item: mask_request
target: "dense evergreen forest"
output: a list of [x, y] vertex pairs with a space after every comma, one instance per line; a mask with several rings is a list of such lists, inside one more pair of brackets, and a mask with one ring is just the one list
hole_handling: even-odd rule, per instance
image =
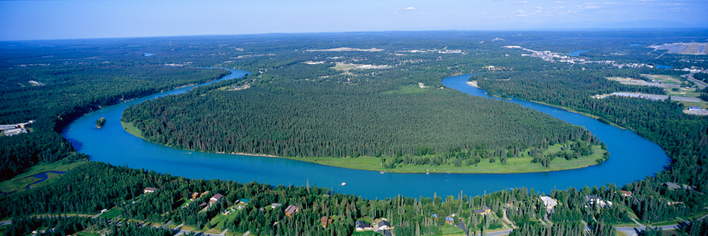
[[557, 105], [599, 116], [601, 121], [612, 123], [629, 128], [646, 138], [660, 145], [673, 160], [671, 170], [658, 174], [657, 179], [663, 181], [669, 181], [685, 183], [696, 187], [701, 191], [708, 190], [708, 117], [692, 116], [683, 113], [683, 104], [670, 101], [655, 101], [637, 98], [610, 97], [602, 99], [591, 98], [591, 95], [604, 94], [614, 91], [645, 91], [653, 93], [661, 93], [660, 89], [649, 87], [636, 87], [624, 86], [617, 83], [612, 84], [604, 78], [612, 75], [602, 71], [578, 74], [578, 72], [550, 72], [535, 72], [500, 74], [489, 74], [473, 76], [470, 80], [477, 80], [480, 86], [494, 92], [520, 98]]
[[[127, 109], [123, 115], [123, 121], [133, 123], [148, 140], [175, 147], [196, 150], [233, 153], [238, 152], [289, 156], [314, 157], [401, 156], [405, 155], [418, 156], [439, 153], [455, 149], [472, 150], [480, 146], [483, 152], [499, 151], [493, 157], [501, 156], [502, 151], [518, 157], [520, 150], [533, 146], [552, 145], [578, 139], [598, 143], [587, 131], [529, 109], [505, 102], [474, 98], [460, 93], [437, 88], [420, 89], [416, 86], [402, 85], [398, 87], [382, 85], [372, 80], [354, 85], [332, 82], [287, 81], [262, 85], [254, 85], [247, 89], [234, 91], [204, 88], [195, 90], [187, 94], [152, 100]], [[212, 87], [230, 87], [239, 81], [230, 81]], [[376, 80], [391, 80], [379, 75]]]
[[[182, 85], [210, 81], [223, 76], [229, 71], [173, 67], [154, 65], [74, 65], [15, 67], [0, 70], [0, 90], [3, 94], [0, 98], [0, 124], [12, 124], [35, 120], [31, 127], [32, 133], [0, 138], [0, 180], [8, 179], [20, 173], [25, 169], [39, 162], [53, 162], [67, 158], [71, 160], [86, 159], [85, 155], [77, 154], [71, 144], [58, 133], [64, 125], [87, 112], [98, 109], [102, 106], [114, 104], [125, 100], [139, 97]], [[34, 85], [28, 81], [39, 81], [43, 85]]]
[[[13, 224], [3, 230], [6, 234], [12, 235], [41, 227], [45, 229], [54, 228], [56, 234], [76, 232], [86, 229], [90, 231], [107, 230], [112, 235], [129, 235], [137, 230], [144, 230], [139, 235], [170, 235], [171, 231], [162, 231], [149, 227], [136, 228], [130, 224], [152, 222], [190, 225], [201, 231], [220, 226], [233, 232], [249, 232], [256, 235], [346, 235], [354, 233], [354, 221], [362, 220], [370, 222], [384, 218], [390, 222], [396, 235], [429, 235], [453, 227], [440, 216], [452, 216], [455, 224], [463, 223], [470, 233], [480, 233], [502, 228], [504, 214], [518, 227], [510, 235], [537, 235], [548, 232], [554, 235], [576, 235], [584, 230], [583, 221], [589, 224], [591, 235], [614, 235], [614, 229], [608, 225], [631, 222], [626, 214], [631, 208], [644, 223], [664, 221], [696, 211], [685, 204], [667, 205], [668, 201], [681, 201], [699, 207], [705, 206], [705, 197], [691, 190], [669, 190], [666, 186], [645, 181], [628, 184], [620, 189], [632, 191], [641, 198], [624, 197], [617, 187], [611, 185], [582, 189], [554, 190], [546, 195], [558, 200], [556, 210], [546, 216], [556, 223], [551, 227], [546, 227], [538, 220], [547, 215], [546, 208], [538, 197], [547, 194], [524, 188], [505, 190], [481, 196], [440, 196], [412, 198], [398, 197], [376, 200], [338, 193], [320, 187], [273, 186], [265, 184], [215, 180], [197, 180], [94, 162], [89, 162], [70, 171], [53, 184], [9, 195], [0, 196], [0, 219], [12, 216]], [[100, 213], [102, 209], [118, 210], [122, 220], [100, 217], [89, 221], [90, 216]], [[696, 221], [683, 230], [694, 235], [706, 233], [705, 221]], [[589, 204], [586, 199], [589, 194], [614, 203], [611, 207], [603, 208], [596, 204]], [[220, 201], [200, 206], [218, 193], [224, 196]], [[298, 212], [287, 217], [285, 210], [290, 205], [298, 207]], [[320, 220], [324, 216], [335, 220], [326, 227], [322, 227]], [[484, 206], [489, 207], [491, 214], [481, 215], [474, 212]], [[57, 220], [66, 217], [66, 213], [82, 213], [87, 215]], [[245, 199], [249, 202], [241, 208], [233, 210], [233, 206]], [[146, 187], [158, 188], [154, 193], [143, 193]], [[233, 212], [215, 221], [211, 219], [226, 212]], [[25, 217], [42, 213], [47, 217]], [[279, 207], [272, 207], [272, 203], [280, 203]], [[118, 227], [116, 222], [122, 222], [123, 227]]]
[[[124, 118], [141, 124], [155, 142], [194, 150], [228, 151], [309, 156], [393, 156], [381, 165], [446, 163], [456, 165], [464, 160], [472, 163], [486, 157], [491, 161], [524, 154], [538, 155], [546, 146], [571, 141], [562, 147], [580, 153], [589, 149], [584, 145], [601, 143], [582, 129], [500, 101], [480, 101], [442, 87], [439, 79], [456, 74], [490, 72], [475, 77], [480, 86], [493, 93], [547, 103], [598, 116], [603, 121], [626, 127], [659, 144], [673, 158], [670, 167], [654, 176], [620, 186], [612, 185], [540, 192], [522, 187], [478, 196], [431, 196], [366, 199], [313, 186], [272, 186], [268, 184], [213, 180], [196, 180], [93, 162], [77, 167], [47, 185], [0, 196], [0, 218], [14, 221], [0, 228], [1, 235], [24, 235], [36, 230], [52, 236], [96, 231], [108, 235], [173, 235], [175, 226], [181, 224], [197, 231], [214, 229], [256, 235], [354, 235], [355, 220], [373, 223], [386, 218], [397, 235], [434, 235], [452, 231], [462, 233], [461, 222], [472, 234], [514, 228], [510, 235], [577, 235], [588, 227], [591, 235], [615, 235], [614, 226], [632, 224], [631, 217], [646, 225], [673, 223], [678, 216], [689, 221], [674, 232], [683, 235], [707, 235], [708, 221], [696, 219], [706, 214], [706, 146], [708, 131], [706, 118], [684, 115], [681, 103], [612, 97], [593, 100], [592, 95], [621, 91], [664, 93], [654, 88], [625, 86], [604, 79], [607, 75], [639, 78], [636, 74], [681, 74], [672, 70], [640, 69], [617, 69], [609, 64], [569, 64], [519, 56], [522, 51], [501, 46], [516, 45], [531, 49], [567, 53], [579, 50], [591, 50], [581, 55], [588, 60], [612, 60], [622, 63], [648, 63], [675, 67], [708, 67], [705, 56], [671, 54], [633, 45], [649, 45], [687, 41], [703, 41], [707, 37], [703, 31], [649, 32], [401, 32], [231, 36], [0, 43], [0, 101], [0, 123], [7, 124], [36, 120], [29, 133], [0, 138], [1, 179], [8, 179], [39, 162], [69, 162], [90, 157], [76, 152], [69, 142], [58, 133], [64, 125], [84, 113], [100, 107], [169, 88], [211, 80], [223, 76], [223, 71], [190, 68], [195, 67], [229, 67], [253, 72], [252, 76], [196, 89], [181, 96], [172, 96], [131, 107]], [[444, 122], [487, 131], [484, 137], [461, 130], [436, 128]], [[350, 51], [307, 51], [342, 47], [385, 49], [380, 52]], [[215, 139], [244, 141], [239, 145], [190, 136], [195, 133], [212, 134]], [[539, 197], [546, 195], [559, 201], [554, 210], [548, 212]], [[421, 138], [416, 134], [431, 135], [428, 139], [391, 141], [391, 135]], [[298, 104], [316, 104], [316, 109], [301, 111], [294, 109]], [[356, 122], [361, 114], [379, 120], [375, 123]], [[284, 208], [295, 205], [301, 210], [289, 217]], [[492, 213], [481, 216], [474, 211], [487, 205]], [[333, 113], [339, 118], [324, 122], [313, 122], [326, 116]], [[385, 69], [353, 68], [357, 65], [389, 66]], [[178, 132], [177, 124], [191, 127], [195, 132]], [[569, 154], [556, 153], [545, 158], [574, 158]], [[215, 204], [207, 204], [217, 193], [225, 196]], [[326, 228], [321, 224], [323, 215], [333, 220]], [[644, 235], [661, 235], [661, 230], [649, 229]], [[146, 186], [159, 188], [155, 193], [144, 193]], [[667, 181], [687, 185], [676, 190]], [[409, 118], [396, 121], [382, 118], [399, 116]], [[242, 123], [223, 121], [228, 115]], [[596, 202], [586, 200], [593, 195], [603, 200]], [[88, 218], [110, 208], [97, 219]], [[465, 139], [457, 139], [447, 133], [462, 135]], [[194, 114], [199, 111], [215, 111], [210, 114]], [[446, 223], [444, 215], [452, 217], [452, 223]], [[477, 128], [469, 123], [488, 124]], [[503, 136], [522, 132], [529, 135]], [[235, 202], [250, 198], [248, 204]], [[631, 192], [629, 197], [619, 190]]]

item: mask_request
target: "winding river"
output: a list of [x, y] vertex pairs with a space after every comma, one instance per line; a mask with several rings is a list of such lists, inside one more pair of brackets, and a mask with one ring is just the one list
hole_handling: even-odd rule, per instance
[[[565, 189], [569, 187], [600, 186], [609, 183], [621, 185], [658, 173], [668, 163], [669, 158], [659, 146], [630, 131], [617, 128], [578, 114], [522, 100], [508, 100], [523, 106], [531, 108], [576, 125], [583, 126], [606, 143], [611, 155], [610, 159], [602, 164], [580, 169], [551, 172], [515, 174], [401, 174], [347, 169], [327, 166], [287, 159], [253, 156], [207, 153], [182, 150], [155, 144], [133, 136], [124, 131], [119, 121], [123, 110], [128, 106], [167, 95], [184, 93], [196, 86], [190, 86], [156, 94], [100, 109], [80, 117], [65, 128], [63, 134], [80, 152], [90, 155], [91, 160], [134, 168], [150, 170], [189, 178], [212, 179], [227, 179], [242, 182], [256, 181], [262, 183], [303, 186], [309, 181], [310, 185], [332, 188], [336, 192], [359, 195], [371, 199], [393, 197], [399, 195], [410, 197], [432, 197], [435, 192], [438, 196], [457, 195], [462, 191], [467, 195], [481, 195], [484, 191], [491, 192], [514, 187], [526, 187], [548, 193], [554, 188]], [[466, 82], [469, 74], [446, 78], [442, 81], [445, 86], [476, 96], [488, 97], [483, 90], [469, 86]], [[246, 71], [231, 70], [232, 74], [217, 81], [241, 77]], [[106, 117], [107, 123], [100, 129], [95, 128], [94, 121], [101, 117]], [[341, 186], [341, 182], [346, 182], [347, 186]]]

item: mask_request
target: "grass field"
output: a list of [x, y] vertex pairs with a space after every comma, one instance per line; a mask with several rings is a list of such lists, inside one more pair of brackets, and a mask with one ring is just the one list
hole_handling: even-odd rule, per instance
[[364, 231], [356, 232], [356, 230], [353, 234], [352, 232], [352, 236], [381, 236], [382, 234], [374, 232], [375, 231]]
[[145, 139], [143, 135], [142, 136], [142, 131], [140, 130], [131, 123], [122, 122], [121, 120], [121, 124], [125, 131], [135, 136], [140, 138]]
[[[459, 167], [451, 165], [432, 166], [422, 165], [417, 166], [411, 165], [406, 165], [400, 166], [394, 169], [384, 169], [381, 165], [380, 158], [374, 157], [340, 158], [315, 157], [305, 158], [288, 158], [291, 159], [344, 168], [378, 171], [383, 171], [395, 173], [426, 173], [429, 168], [429, 173], [518, 173], [541, 172], [563, 170], [581, 168], [597, 164], [595, 160], [602, 157], [605, 151], [596, 146], [593, 149], [594, 154], [590, 156], [584, 157], [569, 161], [564, 159], [557, 158], [551, 162], [551, 168], [542, 167], [539, 163], [531, 163], [532, 157], [523, 156], [518, 158], [507, 158], [507, 164], [501, 164], [500, 160], [497, 158], [495, 163], [489, 163], [486, 159], [474, 166], [466, 166], [464, 165]], [[549, 148], [546, 152], [556, 152], [560, 150], [561, 145], [556, 145]]]
[[668, 95], [676, 96], [691, 97], [697, 97], [701, 94], [695, 91], [697, 90], [694, 88], [680, 88], [679, 91], [674, 91], [671, 89], [666, 89], [667, 96]]
[[122, 210], [119, 208], [115, 207], [100, 215], [99, 217], [104, 218], [112, 219], [118, 216], [122, 213]]
[[[13, 192], [24, 190], [28, 185], [40, 180], [32, 176], [43, 172], [52, 171], [67, 171], [73, 168], [87, 163], [87, 161], [79, 161], [71, 163], [63, 163], [59, 162], [51, 163], [41, 163], [30, 168], [26, 172], [6, 181], [0, 182], [0, 191], [8, 193]], [[32, 188], [45, 185], [54, 181], [58, 177], [62, 174], [48, 173], [48, 179], [40, 183], [33, 185]]]

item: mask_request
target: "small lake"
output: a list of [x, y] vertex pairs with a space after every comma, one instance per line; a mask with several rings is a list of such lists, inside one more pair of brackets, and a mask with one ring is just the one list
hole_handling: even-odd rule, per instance
[[143, 53], [143, 56], [148, 57], [156, 55], [153, 53]]
[[[65, 128], [62, 134], [81, 152], [89, 155], [91, 160], [109, 163], [113, 165], [147, 169], [189, 178], [234, 180], [241, 182], [254, 181], [276, 185], [289, 185], [304, 186], [309, 178], [310, 185], [332, 188], [337, 192], [354, 194], [371, 199], [393, 197], [399, 195], [409, 197], [424, 197], [456, 195], [462, 191], [467, 195], [480, 195], [484, 193], [517, 187], [527, 187], [548, 193], [554, 188], [563, 189], [570, 187], [599, 186], [609, 183], [621, 185], [653, 175], [667, 165], [669, 158], [659, 146], [628, 130], [623, 130], [584, 116], [551, 107], [515, 99], [510, 101], [526, 107], [532, 108], [562, 120], [585, 127], [606, 143], [611, 155], [609, 160], [599, 165], [573, 170], [551, 172], [516, 174], [400, 174], [339, 168], [286, 159], [252, 156], [196, 152], [172, 148], [149, 142], [131, 135], [124, 131], [119, 121], [123, 110], [131, 105], [170, 94], [184, 93], [195, 86], [191, 86], [153, 95], [104, 108], [80, 117]], [[448, 77], [442, 81], [445, 86], [474, 96], [487, 97], [485, 91], [465, 84], [470, 75]], [[232, 74], [219, 80], [224, 80], [242, 77], [246, 71], [232, 70]], [[94, 122], [101, 117], [106, 117], [106, 124], [100, 129], [96, 128]], [[341, 186], [341, 182], [346, 182], [346, 186]]]
[[661, 65], [657, 64], [656, 66], [655, 64], [656, 68], [661, 69], [670, 69], [673, 67], [671, 66]]
[[579, 56], [581, 53], [589, 51], [590, 50], [578, 50], [580, 51], [575, 51], [568, 54], [566, 55], [571, 56]]

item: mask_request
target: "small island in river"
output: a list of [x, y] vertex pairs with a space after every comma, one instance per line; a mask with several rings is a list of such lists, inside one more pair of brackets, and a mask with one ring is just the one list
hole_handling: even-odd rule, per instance
[[95, 123], [96, 127], [100, 129], [103, 125], [105, 125], [106, 120], [105, 117], [100, 117], [102, 118], [97, 119]]

